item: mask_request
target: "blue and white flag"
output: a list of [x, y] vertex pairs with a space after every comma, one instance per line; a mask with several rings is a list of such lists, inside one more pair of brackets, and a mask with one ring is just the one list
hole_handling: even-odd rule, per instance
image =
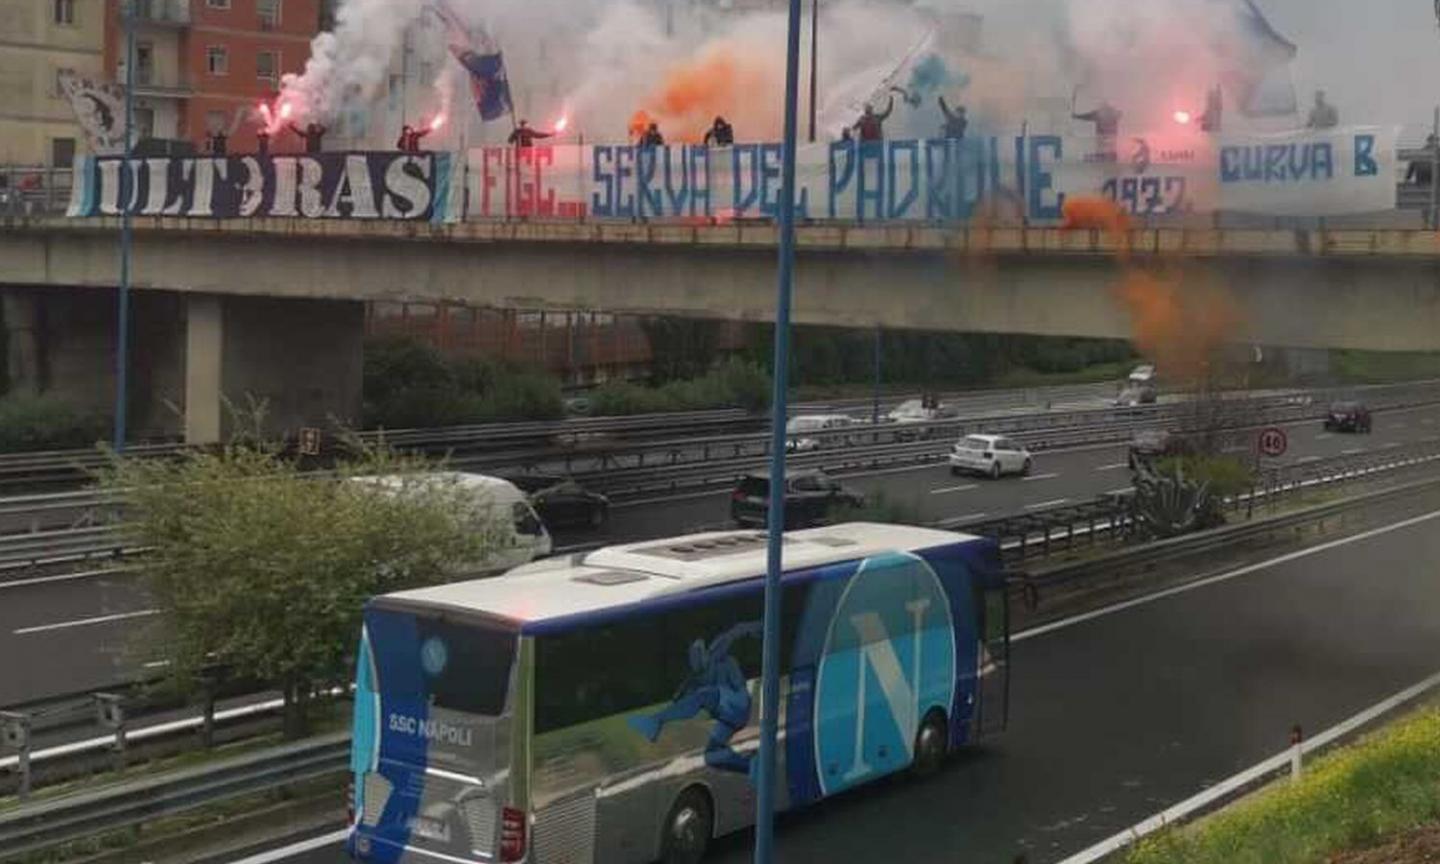
[[1296, 46], [1277, 32], [1253, 0], [1213, 0], [1227, 5], [1229, 18], [1225, 22], [1215, 48], [1221, 62], [1220, 74], [1223, 83], [1230, 92], [1241, 113], [1250, 117], [1294, 115], [1298, 108], [1289, 65], [1298, 51]]
[[434, 0], [434, 8], [446, 27], [449, 50], [469, 74], [472, 94], [482, 120], [487, 121], [498, 119], [512, 112], [512, 101], [502, 54], [495, 42], [482, 28], [474, 34], [443, 0]]

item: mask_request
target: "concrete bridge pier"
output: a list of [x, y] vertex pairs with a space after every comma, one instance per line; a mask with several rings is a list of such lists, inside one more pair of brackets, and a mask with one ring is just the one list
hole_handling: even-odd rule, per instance
[[[212, 443], [226, 439], [252, 405], [263, 406], [263, 430], [271, 434], [294, 434], [301, 426], [330, 426], [332, 422], [353, 423], [359, 421], [364, 313], [361, 302], [228, 296], [215, 294], [138, 290], [131, 297], [129, 433], [132, 438], [181, 437], [191, 443]], [[0, 293], [6, 337], [6, 374], [10, 394], [53, 394], [82, 410], [111, 415], [115, 389], [115, 293], [114, 289], [7, 286]]]

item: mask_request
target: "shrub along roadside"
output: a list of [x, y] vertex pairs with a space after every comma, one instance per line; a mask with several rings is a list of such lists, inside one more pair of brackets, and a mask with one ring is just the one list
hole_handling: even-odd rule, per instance
[[1406, 718], [1350, 747], [1313, 761], [1299, 783], [1282, 783], [1192, 826], [1166, 830], [1145, 840], [1126, 857], [1127, 864], [1315, 864], [1342, 850], [1366, 848], [1389, 836], [1440, 817], [1440, 710], [1430, 709]]
[[110, 420], [97, 413], [86, 413], [52, 396], [10, 396], [0, 401], [0, 452], [15, 452], [89, 447], [105, 439]]
[[365, 348], [364, 379], [364, 425], [368, 427], [403, 428], [442, 426], [496, 421], [557, 419], [564, 415], [560, 383], [542, 371], [500, 362], [479, 359], [447, 360], [435, 348], [413, 339], [372, 340]]
[[670, 382], [659, 387], [646, 387], [625, 382], [610, 382], [596, 389], [590, 396], [591, 415], [612, 416], [726, 408], [739, 408], [758, 412], [769, 406], [771, 384], [769, 376], [757, 365], [732, 357], [701, 377]]

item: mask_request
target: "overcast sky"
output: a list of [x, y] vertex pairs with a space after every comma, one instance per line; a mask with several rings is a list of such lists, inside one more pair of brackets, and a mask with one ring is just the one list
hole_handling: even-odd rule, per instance
[[1440, 31], [1431, 0], [1257, 0], [1275, 28], [1301, 48], [1293, 66], [1295, 83], [1303, 104], [1308, 104], [1316, 87], [1325, 89], [1341, 112], [1342, 122], [1429, 124], [1434, 107], [1440, 103]]

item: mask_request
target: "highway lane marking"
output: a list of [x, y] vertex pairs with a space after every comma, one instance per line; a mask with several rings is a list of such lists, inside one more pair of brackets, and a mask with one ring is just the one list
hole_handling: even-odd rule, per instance
[[1381, 449], [1391, 449], [1399, 447], [1403, 445], [1399, 442], [1390, 442], [1382, 445]]
[[1335, 436], [1331, 433], [1320, 433], [1315, 436], [1315, 440], [1319, 441], [1328, 440]]
[[1342, 455], [1357, 455], [1366, 452], [1366, 448], [1353, 448], [1342, 451]]
[[1302, 464], [1321, 461], [1322, 457], [1318, 456], [1305, 456], [1307, 457], [1302, 457], [1296, 460], [1296, 464]]
[[1069, 502], [1070, 498], [1062, 498], [1054, 500], [1027, 505], [1023, 509], [1030, 510], [1034, 510], [1061, 505]]
[[[1174, 825], [1201, 810], [1209, 807], [1288, 767], [1292, 756], [1291, 747], [1286, 749], [1138, 823], [1131, 827], [1063, 860], [1060, 864], [1093, 864], [1129, 846], [1139, 839], [1168, 825]], [[1304, 741], [1300, 748], [1303, 755], [1322, 749], [1425, 694], [1440, 684], [1440, 673], [1436, 673]]]
[[269, 864], [345, 841], [350, 829], [346, 828], [263, 852], [229, 862], [229, 864]]
[[1048, 474], [1044, 474], [1028, 476], [1022, 478], [1022, 482], [1032, 482], [1055, 479], [1062, 475], [1055, 473], [1050, 473]]
[[1116, 463], [1102, 466], [1100, 466], [1094, 469], [1095, 472], [1103, 472], [1128, 468], [1129, 467], [1128, 463]]
[[103, 570], [89, 571], [0, 582], [0, 590], [84, 579], [97, 578], [114, 575], [137, 575], [140, 571], [136, 568], [114, 568]]
[[1135, 491], [1135, 487], [1132, 486], [1119, 489], [1110, 490], [1104, 494], [1111, 495], [1121, 495], [1128, 494]]
[[151, 616], [159, 613], [159, 609], [145, 609], [130, 612], [113, 614], [89, 618], [21, 628], [12, 631], [13, 635], [26, 635], [36, 633], [104, 623], [135, 618]]
[[983, 513], [974, 513], [944, 520], [942, 521], [948, 526], [956, 526], [984, 519], [989, 514]]
[[1012, 635], [1011, 642], [1022, 641], [1164, 599], [1255, 573], [1278, 565], [1305, 558], [1353, 543], [1370, 539], [1440, 518], [1440, 509], [1422, 515], [1347, 537], [1338, 539], [1229, 571], [1094, 610], [1047, 624], [1028, 629]]
[[973, 490], [979, 487], [977, 484], [969, 484], [967, 485], [939, 488], [930, 490], [930, 494], [936, 495], [963, 492]]

